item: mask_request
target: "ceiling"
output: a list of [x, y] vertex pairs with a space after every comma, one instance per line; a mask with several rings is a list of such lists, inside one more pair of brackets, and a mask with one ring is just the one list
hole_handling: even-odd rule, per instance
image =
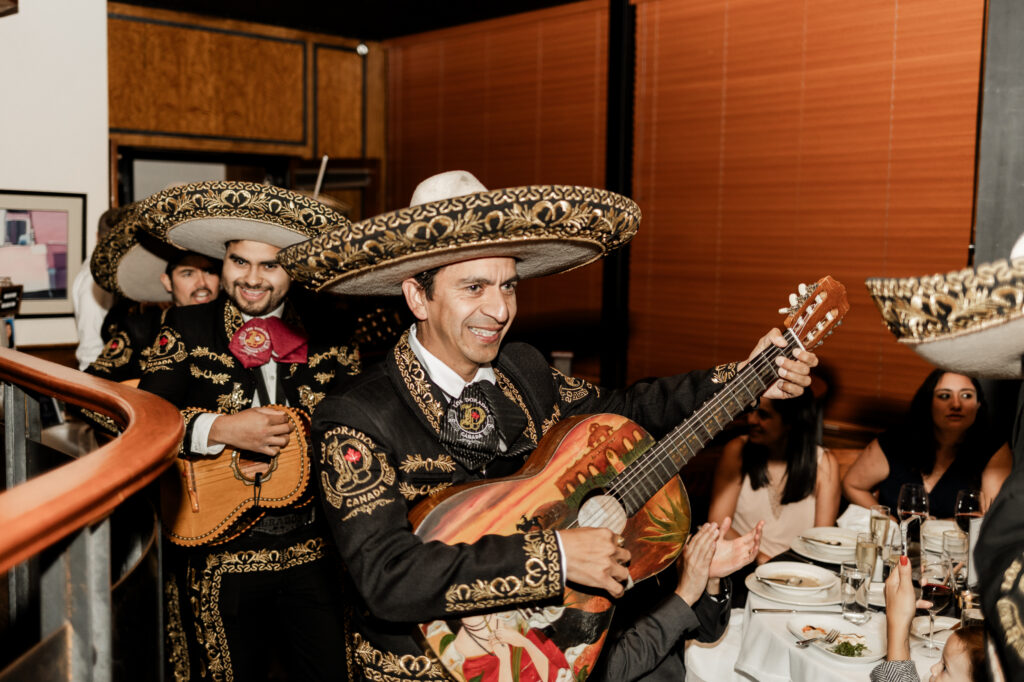
[[366, 0], [355, 2], [320, 0], [120, 0], [126, 4], [178, 11], [286, 27], [359, 39], [376, 41], [563, 4], [568, 0], [518, 0], [514, 2], [491, 0]]

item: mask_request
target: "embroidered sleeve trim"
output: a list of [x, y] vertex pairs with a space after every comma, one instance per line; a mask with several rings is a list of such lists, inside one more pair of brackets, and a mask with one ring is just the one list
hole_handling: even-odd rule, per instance
[[720, 384], [726, 383], [735, 377], [738, 372], [738, 362], [730, 362], [715, 367], [712, 373], [711, 380], [713, 383]]
[[560, 595], [562, 590], [560, 553], [555, 531], [549, 530], [525, 534], [524, 539], [524, 549], [526, 557], [523, 574], [494, 578], [489, 581], [481, 579], [469, 584], [454, 584], [445, 591], [446, 611], [455, 613], [492, 608], [528, 601], [541, 600]]
[[401, 481], [398, 488], [401, 495], [408, 500], [412, 500], [426, 496], [434, 496], [450, 487], [452, 483], [448, 482], [432, 485], [425, 484], [421, 485], [415, 485]]
[[113, 434], [121, 434], [121, 428], [111, 417], [83, 407], [82, 412], [83, 416], [94, 421], [103, 428]]
[[185, 428], [184, 436], [179, 446], [178, 454], [183, 457], [190, 454], [189, 445], [191, 437], [190, 428], [192, 420], [198, 415], [207, 412], [207, 410], [191, 407], [181, 410], [181, 412]]
[[403, 472], [408, 473], [419, 471], [438, 471], [447, 473], [454, 472], [457, 468], [454, 460], [449, 454], [440, 454], [435, 458], [425, 458], [419, 454], [412, 454], [405, 457], [399, 467]]
[[379, 650], [357, 632], [350, 632], [349, 640], [346, 644], [350, 652], [355, 652], [352, 658], [366, 679], [376, 682], [448, 682], [450, 678], [431, 651], [419, 656], [409, 655], [399, 656], [393, 653]]
[[198, 346], [190, 351], [190, 356], [208, 358], [218, 361], [227, 367], [232, 368], [235, 366], [234, 360], [230, 354], [218, 353], [214, 352], [203, 346]]

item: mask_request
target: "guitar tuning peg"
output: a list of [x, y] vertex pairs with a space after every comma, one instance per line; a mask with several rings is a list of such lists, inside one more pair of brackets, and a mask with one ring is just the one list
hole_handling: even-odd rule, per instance
[[791, 307], [795, 307], [798, 303], [797, 295], [795, 293], [791, 293], [789, 296], [789, 302]]
[[798, 286], [798, 292], [800, 296], [805, 296], [807, 292], [807, 285], [801, 282]]
[[779, 314], [788, 314], [792, 311], [791, 310], [790, 308], [780, 308], [778, 311]]

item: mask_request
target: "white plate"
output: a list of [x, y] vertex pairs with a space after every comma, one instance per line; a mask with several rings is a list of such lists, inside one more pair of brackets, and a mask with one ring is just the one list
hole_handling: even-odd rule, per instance
[[839, 564], [843, 561], [851, 561], [855, 559], [856, 553], [855, 548], [851, 550], [844, 550], [826, 549], [824, 545], [804, 541], [798, 537], [793, 540], [791, 548], [795, 553], [810, 559], [824, 563], [835, 564]]
[[784, 604], [806, 606], [820, 606], [835, 605], [840, 603], [840, 586], [838, 582], [827, 590], [818, 592], [808, 595], [797, 595], [782, 593], [757, 580], [756, 576], [752, 573], [746, 577], [745, 584], [749, 591], [764, 598]]
[[[815, 643], [811, 645], [833, 659], [838, 659], [846, 662], [863, 663], [877, 661], [886, 655], [885, 618], [875, 618], [863, 625], [858, 626], [845, 620], [841, 615], [819, 614], [804, 614], [790, 619], [787, 623], [788, 630], [798, 638], [803, 639], [814, 635], [801, 631], [807, 625], [823, 628], [826, 632], [834, 628], [840, 632], [840, 639], [830, 645]], [[868, 647], [861, 656], [855, 657], [844, 656], [833, 652], [832, 649], [840, 642], [843, 635], [855, 634], [863, 636], [863, 643]]]
[[[935, 616], [935, 633], [934, 637], [935, 641], [944, 644], [953, 632], [952, 627], [960, 623], [959, 619], [950, 617], [940, 616]], [[928, 616], [917, 616], [912, 621], [910, 631], [911, 635], [922, 640], [927, 640], [929, 628], [929, 620]], [[945, 628], [940, 631], [940, 628]]]
[[951, 520], [937, 520], [933, 519], [925, 522], [922, 527], [921, 533], [924, 546], [926, 550], [936, 553], [941, 553], [943, 548], [942, 543], [942, 534], [944, 531], [957, 529], [955, 522]]
[[800, 578], [803, 584], [795, 585], [789, 585], [772, 581], [759, 581], [772, 589], [790, 595], [809, 595], [819, 593], [830, 588], [838, 581], [838, 577], [831, 571], [808, 563], [779, 561], [766, 563], [758, 567], [755, 571], [755, 576], [759, 578]]

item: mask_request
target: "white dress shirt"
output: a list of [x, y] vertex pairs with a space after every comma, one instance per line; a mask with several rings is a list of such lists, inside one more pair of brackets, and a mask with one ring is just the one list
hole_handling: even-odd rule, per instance
[[91, 252], [85, 261], [72, 283], [71, 296], [78, 337], [78, 343], [75, 353], [79, 368], [83, 372], [99, 355], [103, 349], [102, 330], [103, 322], [113, 303], [114, 295], [100, 287], [93, 279], [90, 268]]

